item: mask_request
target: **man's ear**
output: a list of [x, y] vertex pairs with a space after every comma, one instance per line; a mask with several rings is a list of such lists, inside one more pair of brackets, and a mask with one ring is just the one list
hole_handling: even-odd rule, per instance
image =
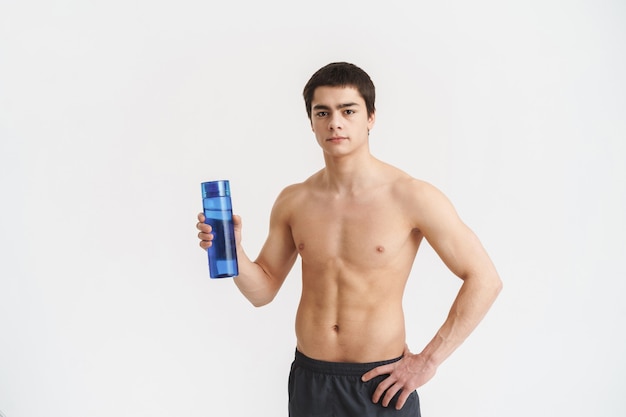
[[371, 115], [368, 116], [368, 131], [372, 129], [375, 123], [376, 113], [374, 112], [372, 112]]

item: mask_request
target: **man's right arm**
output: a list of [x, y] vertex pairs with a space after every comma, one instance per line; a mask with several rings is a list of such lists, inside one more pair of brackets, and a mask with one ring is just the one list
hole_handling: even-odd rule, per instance
[[[240, 216], [233, 216], [233, 220], [237, 247], [237, 255], [239, 275], [234, 278], [234, 282], [242, 293], [254, 306], [259, 307], [267, 304], [274, 299], [297, 258], [297, 251], [293, 241], [288, 221], [286, 198], [284, 191], [274, 204], [270, 218], [270, 226], [268, 236], [256, 260], [252, 261], [245, 252], [241, 244], [241, 236], [242, 222]], [[200, 246], [205, 249], [211, 246], [212, 235], [210, 226], [205, 224], [203, 215], [199, 214], [197, 228], [201, 231], [197, 236], [201, 239]]]

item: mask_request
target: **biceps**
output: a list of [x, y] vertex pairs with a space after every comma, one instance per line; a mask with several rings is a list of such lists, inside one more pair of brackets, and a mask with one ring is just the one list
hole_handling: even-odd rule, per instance
[[469, 275], [482, 269], [485, 263], [489, 261], [486, 253], [481, 243], [475, 233], [459, 220], [459, 224], [437, 230], [428, 240], [431, 245], [448, 268], [456, 275], [463, 279]]
[[278, 280], [282, 282], [285, 278], [293, 266], [297, 257], [297, 253], [290, 230], [278, 228], [271, 231], [256, 261], [271, 278]]

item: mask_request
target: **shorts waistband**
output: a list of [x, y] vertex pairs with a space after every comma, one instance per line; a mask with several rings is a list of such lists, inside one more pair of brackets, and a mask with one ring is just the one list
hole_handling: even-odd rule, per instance
[[362, 376], [363, 374], [376, 367], [396, 362], [402, 358], [402, 356], [393, 359], [374, 362], [364, 363], [336, 362], [331, 362], [318, 360], [308, 357], [296, 349], [294, 364], [302, 368], [324, 374], [348, 376]]

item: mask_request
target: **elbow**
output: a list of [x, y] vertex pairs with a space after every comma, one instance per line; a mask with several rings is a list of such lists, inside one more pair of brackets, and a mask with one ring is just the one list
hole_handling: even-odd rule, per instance
[[503, 283], [496, 271], [489, 272], [469, 274], [463, 278], [464, 282], [470, 283], [469, 285], [479, 290], [487, 297], [495, 300], [503, 289]]
[[270, 303], [272, 301], [270, 300], [250, 300], [251, 303], [254, 307], [259, 308], [264, 306]]
[[275, 297], [276, 294], [269, 294], [263, 297], [249, 297], [248, 299], [253, 306], [257, 308], [263, 307], [263, 306], [267, 305], [272, 302]]
[[491, 282], [491, 288], [493, 295], [494, 300], [499, 295], [503, 288], [503, 283], [499, 276], [496, 273], [495, 275]]

